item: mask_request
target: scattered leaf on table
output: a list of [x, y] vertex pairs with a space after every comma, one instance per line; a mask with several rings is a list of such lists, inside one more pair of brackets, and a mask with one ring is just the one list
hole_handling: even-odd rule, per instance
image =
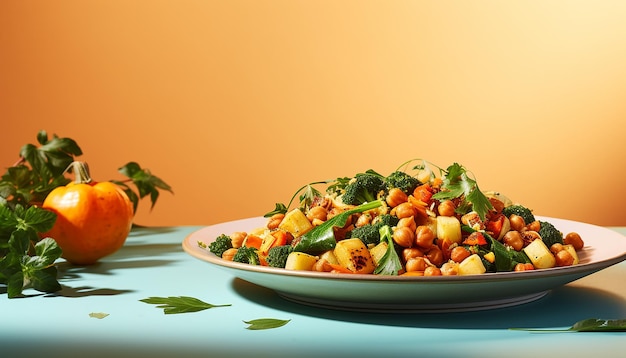
[[97, 312], [93, 312], [89, 314], [89, 317], [93, 318], [102, 319], [108, 316], [109, 314], [107, 313]]
[[261, 319], [256, 319], [248, 321], [242, 321], [250, 326], [245, 329], [254, 330], [261, 330], [277, 328], [285, 325], [291, 320], [284, 320], [268, 318]]
[[517, 330], [535, 332], [626, 332], [626, 319], [601, 319], [591, 318], [583, 320], [577, 322], [569, 328], [565, 329], [537, 329], [515, 328], [511, 328], [511, 330]]
[[141, 302], [158, 305], [157, 308], [164, 308], [164, 314], [173, 314], [195, 312], [216, 307], [220, 307], [231, 306], [231, 304], [215, 305], [205, 302], [196, 298], [185, 296], [169, 297], [151, 297], [140, 300]]

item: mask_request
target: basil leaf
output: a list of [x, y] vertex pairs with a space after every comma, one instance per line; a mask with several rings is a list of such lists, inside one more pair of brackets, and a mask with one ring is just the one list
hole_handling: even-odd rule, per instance
[[161, 308], [164, 310], [164, 314], [175, 314], [192, 312], [196, 312], [212, 308], [219, 307], [231, 306], [231, 304], [217, 305], [210, 304], [196, 298], [186, 296], [170, 297], [151, 297], [140, 300], [141, 302], [158, 305], [157, 308]]
[[249, 325], [246, 329], [251, 330], [260, 330], [271, 329], [281, 327], [287, 324], [291, 320], [284, 320], [269, 318], [264, 318], [260, 319], [256, 319], [248, 321], [242, 321]]

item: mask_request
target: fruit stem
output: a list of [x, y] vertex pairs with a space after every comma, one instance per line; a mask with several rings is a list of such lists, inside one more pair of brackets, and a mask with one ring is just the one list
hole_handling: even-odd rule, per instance
[[92, 179], [89, 172], [89, 168], [86, 162], [77, 161], [73, 161], [70, 166], [74, 173], [75, 178], [74, 182], [78, 184], [88, 184], [92, 182]]

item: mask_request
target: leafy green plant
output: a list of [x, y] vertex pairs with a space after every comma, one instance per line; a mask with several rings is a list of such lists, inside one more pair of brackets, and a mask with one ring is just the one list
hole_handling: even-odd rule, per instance
[[[37, 144], [25, 144], [19, 152], [19, 159], [0, 177], [0, 288], [4, 285], [10, 298], [20, 296], [25, 288], [32, 288], [44, 292], [54, 292], [60, 290], [55, 262], [63, 253], [52, 237], [41, 239], [40, 234], [49, 231], [53, 226], [57, 215], [40, 207], [47, 195], [57, 187], [67, 185], [71, 180], [64, 175], [75, 158], [83, 154], [81, 149], [74, 139], [58, 137], [54, 134], [51, 138], [46, 131], [40, 131], [37, 135]], [[130, 162], [118, 170], [129, 179], [122, 181], [112, 181], [123, 189], [132, 201], [136, 211], [138, 201], [149, 195], [153, 207], [156, 203], [160, 190], [172, 191], [171, 187], [162, 180], [134, 162]]]

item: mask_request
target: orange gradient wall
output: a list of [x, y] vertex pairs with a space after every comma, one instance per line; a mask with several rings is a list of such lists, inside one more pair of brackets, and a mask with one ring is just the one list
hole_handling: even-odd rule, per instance
[[145, 225], [204, 225], [258, 215], [273, 209], [275, 202], [287, 202], [295, 190], [307, 182], [351, 175], [370, 168], [386, 174], [410, 158], [425, 158], [444, 167], [456, 161], [471, 169], [482, 189], [495, 189], [528, 206], [537, 214], [607, 225], [625, 225], [626, 165], [626, 1], [260, 1], [256, 0], [200, 1], [24, 1], [0, 1], [0, 116], [2, 123], [0, 161], [3, 171], [17, 160], [21, 145], [35, 142], [38, 130], [77, 140], [96, 180], [119, 179], [117, 167], [135, 160], [172, 185], [175, 194], [163, 193], [152, 212], [147, 201], [141, 205], [135, 222]]

